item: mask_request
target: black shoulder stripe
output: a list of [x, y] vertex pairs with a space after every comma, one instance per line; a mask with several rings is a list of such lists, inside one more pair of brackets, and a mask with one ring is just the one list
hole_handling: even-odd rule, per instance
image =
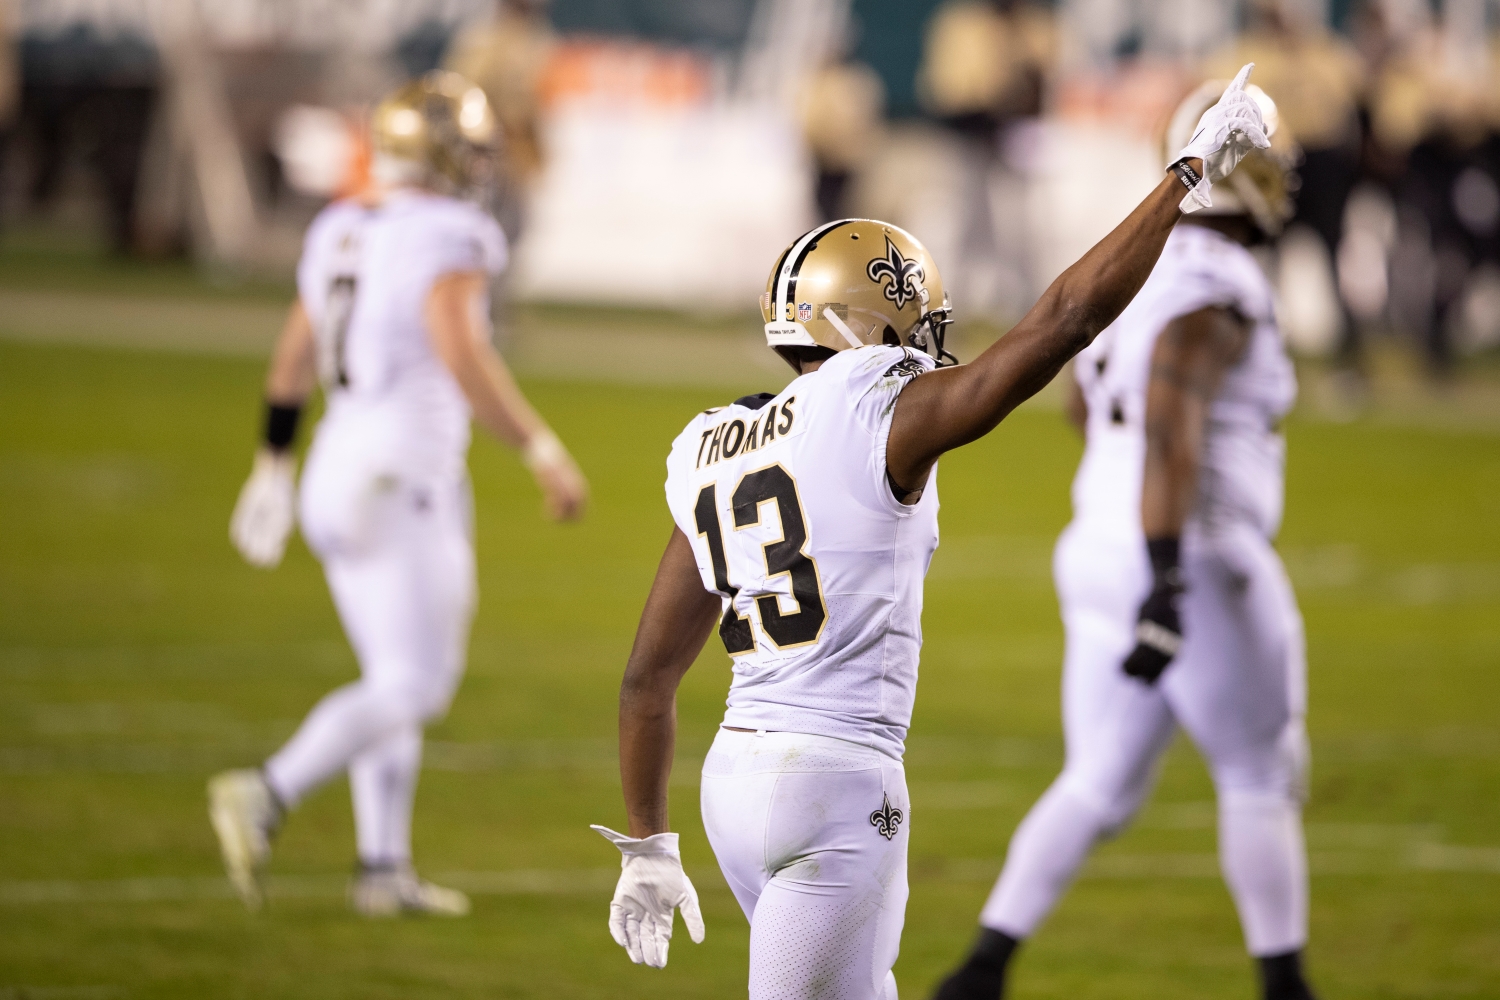
[[774, 393], [765, 392], [755, 394], [746, 396], [736, 400], [734, 405], [740, 406], [753, 410], [757, 410], [761, 409], [775, 397]]

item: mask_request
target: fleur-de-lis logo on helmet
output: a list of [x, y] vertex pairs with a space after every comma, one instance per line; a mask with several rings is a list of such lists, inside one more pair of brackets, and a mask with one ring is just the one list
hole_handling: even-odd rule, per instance
[[882, 807], [870, 814], [869, 821], [876, 829], [879, 834], [889, 840], [895, 836], [904, 817], [902, 810], [892, 807], [889, 801], [888, 794], [884, 794]]
[[894, 303], [898, 311], [910, 300], [925, 300], [928, 293], [921, 283], [925, 281], [925, 270], [920, 260], [909, 260], [905, 258], [887, 234], [886, 239], [886, 256], [871, 259], [867, 266], [867, 275], [871, 280], [884, 285], [883, 291], [886, 298]]

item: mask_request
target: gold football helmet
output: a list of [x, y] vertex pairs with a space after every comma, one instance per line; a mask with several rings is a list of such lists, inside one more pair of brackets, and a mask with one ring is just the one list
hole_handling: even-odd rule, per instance
[[[1271, 145], [1267, 150], [1252, 149], [1225, 180], [1215, 185], [1212, 195], [1213, 205], [1196, 213], [1204, 215], [1248, 215], [1263, 233], [1271, 237], [1278, 236], [1294, 212], [1292, 197], [1301, 182], [1295, 170], [1301, 159], [1301, 150], [1279, 121], [1279, 113], [1273, 100], [1258, 86], [1251, 84], [1244, 89], [1259, 105]], [[1169, 158], [1188, 143], [1203, 113], [1218, 101], [1228, 81], [1213, 80], [1202, 83], [1179, 104], [1164, 135], [1163, 158]]]
[[797, 368], [788, 348], [821, 347], [835, 352], [870, 345], [912, 346], [928, 353], [941, 364], [958, 362], [944, 347], [946, 329], [950, 324], [950, 305], [936, 266], [926, 248], [909, 233], [891, 224], [865, 219], [846, 219], [821, 225], [799, 237], [782, 253], [771, 273], [760, 301], [768, 344]]
[[498, 137], [496, 120], [482, 89], [456, 73], [436, 70], [408, 82], [379, 103], [371, 120], [372, 145], [379, 169], [381, 159], [394, 165], [402, 180], [423, 184], [450, 193], [461, 193], [486, 180], [493, 169]]

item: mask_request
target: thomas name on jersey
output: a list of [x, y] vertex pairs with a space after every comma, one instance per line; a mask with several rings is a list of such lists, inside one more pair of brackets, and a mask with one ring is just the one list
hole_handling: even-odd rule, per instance
[[722, 460], [753, 451], [770, 443], [779, 435], [784, 436], [790, 432], [795, 418], [793, 406], [796, 396], [789, 396], [779, 404], [771, 404], [762, 415], [747, 422], [743, 417], [724, 421], [702, 432], [694, 469], [711, 466]]

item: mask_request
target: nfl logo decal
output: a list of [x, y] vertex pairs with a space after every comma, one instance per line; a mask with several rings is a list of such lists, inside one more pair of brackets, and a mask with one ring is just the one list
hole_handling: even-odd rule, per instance
[[809, 322], [813, 317], [813, 308], [811, 304], [806, 302], [797, 304], [797, 314], [799, 322]]

